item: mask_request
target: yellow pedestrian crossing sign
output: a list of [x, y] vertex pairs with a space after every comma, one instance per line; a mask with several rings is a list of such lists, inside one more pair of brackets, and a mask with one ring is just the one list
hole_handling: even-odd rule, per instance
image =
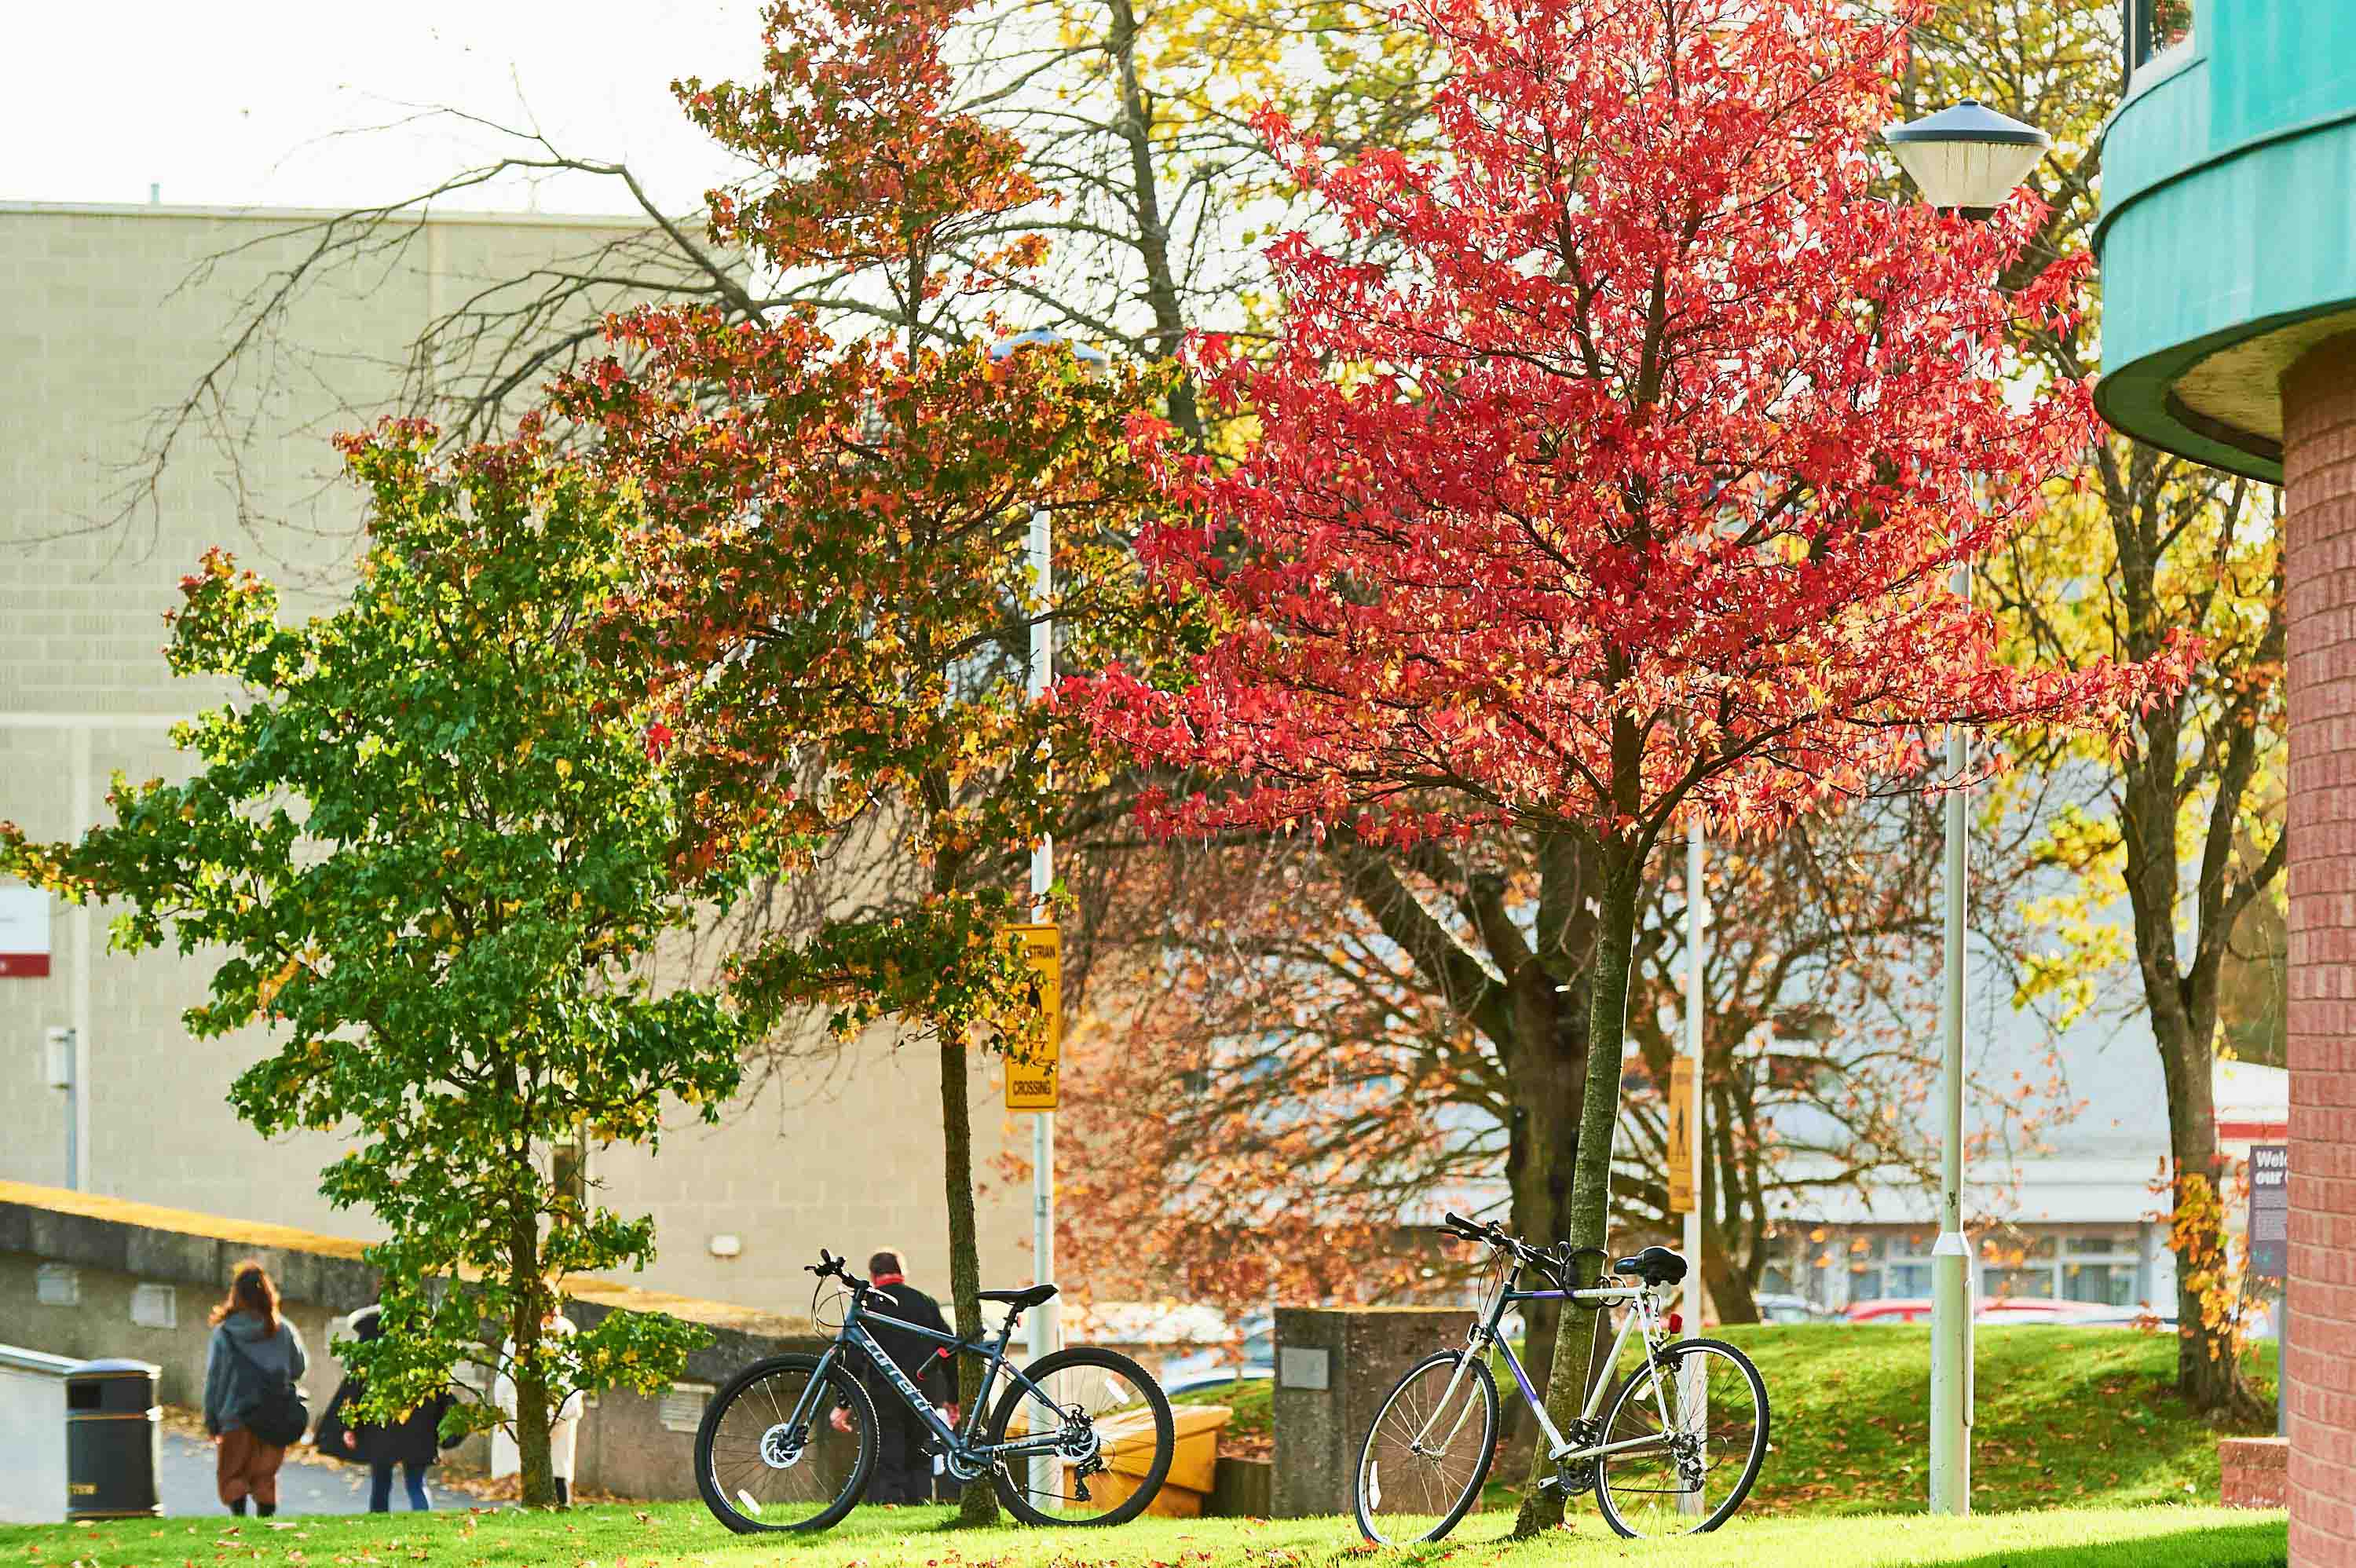
[[1695, 1113], [1695, 1063], [1692, 1058], [1681, 1055], [1673, 1061], [1669, 1095], [1666, 1137], [1669, 1208], [1672, 1212], [1689, 1212], [1695, 1208], [1692, 1150], [1692, 1118]]
[[1057, 1109], [1059, 1086], [1060, 1015], [1060, 932], [1053, 923], [1009, 925], [1008, 933], [1020, 939], [1034, 980], [1038, 1003], [1046, 1022], [1043, 1040], [1024, 1057], [1009, 1056], [1005, 1067], [1005, 1106], [1010, 1112], [1050, 1112]]

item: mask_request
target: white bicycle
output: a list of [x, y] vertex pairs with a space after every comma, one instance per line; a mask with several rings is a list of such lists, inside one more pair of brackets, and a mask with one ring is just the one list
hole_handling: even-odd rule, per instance
[[[1484, 1226], [1451, 1212], [1442, 1230], [1492, 1247], [1493, 1283], [1462, 1349], [1437, 1352], [1410, 1368], [1379, 1410], [1362, 1449], [1352, 1484], [1357, 1524], [1367, 1541], [1387, 1544], [1440, 1540], [1477, 1506], [1498, 1445], [1500, 1401], [1488, 1360], [1501, 1352], [1543, 1434], [1556, 1472], [1542, 1484], [1569, 1495], [1591, 1488], [1606, 1523], [1625, 1538], [1691, 1533], [1715, 1530], [1741, 1505], [1758, 1477], [1767, 1447], [1770, 1413], [1763, 1380], [1750, 1360], [1731, 1345], [1706, 1339], [1671, 1339], [1676, 1328], [1663, 1308], [1663, 1296], [1687, 1273], [1685, 1259], [1657, 1245], [1617, 1262], [1594, 1287], [1573, 1288], [1569, 1254], [1521, 1243], [1493, 1222]], [[1588, 1402], [1567, 1433], [1557, 1429], [1499, 1323], [1509, 1305], [1549, 1298], [1624, 1311], [1601, 1376], [1591, 1363]], [[1642, 1363], [1622, 1380], [1610, 1376], [1632, 1336], [1639, 1334], [1645, 1352]], [[1523, 1290], [1524, 1274], [1535, 1268], [1551, 1288]]]

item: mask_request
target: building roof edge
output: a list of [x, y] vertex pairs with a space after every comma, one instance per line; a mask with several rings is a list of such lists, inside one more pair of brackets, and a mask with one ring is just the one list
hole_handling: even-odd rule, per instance
[[[362, 208], [222, 206], [134, 203], [82, 203], [0, 199], [0, 215], [200, 219], [282, 222], [315, 221], [339, 218]], [[644, 214], [584, 214], [441, 209], [419, 212], [405, 208], [383, 212], [385, 220], [468, 225], [584, 229], [652, 228], [655, 223]]]

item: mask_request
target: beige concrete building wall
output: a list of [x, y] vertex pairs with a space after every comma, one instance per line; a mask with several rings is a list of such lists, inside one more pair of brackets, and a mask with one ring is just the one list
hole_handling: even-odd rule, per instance
[[[174, 681], [159, 655], [177, 582], [209, 544], [223, 544], [281, 585], [290, 614], [328, 606], [358, 554], [359, 513], [327, 437], [371, 420], [390, 391], [402, 352], [424, 320], [480, 283], [587, 249], [616, 231], [615, 220], [461, 216], [435, 221], [395, 259], [326, 279], [291, 312], [279, 340], [223, 389], [219, 420], [242, 434], [240, 465], [191, 432], [147, 503], [116, 516], [155, 414], [186, 397], [219, 357], [239, 302], [296, 253], [294, 241], [268, 240], [298, 215], [175, 208], [0, 205], [0, 811], [37, 836], [66, 836], [101, 818], [109, 775], [174, 775], [187, 765], [168, 743], [170, 722], [228, 695], [214, 684]], [[203, 957], [106, 953], [108, 913], [53, 905], [49, 976], [0, 979], [0, 1176], [347, 1234], [374, 1234], [366, 1216], [331, 1211], [315, 1180], [340, 1144], [315, 1134], [263, 1142], [226, 1104], [229, 1083], [268, 1048], [259, 1033], [199, 1042], [178, 1021], [209, 972]], [[657, 1157], [616, 1149], [592, 1154], [592, 1172], [615, 1207], [658, 1216], [660, 1258], [640, 1283], [694, 1296], [800, 1310], [806, 1262], [821, 1243], [854, 1254], [892, 1241], [914, 1253], [920, 1282], [947, 1286], [936, 1055], [866, 1041], [834, 1067], [770, 1083], [712, 1129], [683, 1118]], [[1028, 1280], [1028, 1195], [995, 1182], [980, 1208], [986, 1282]], [[43, 1032], [72, 1026], [79, 1038], [78, 1170], [68, 1170], [66, 1096], [44, 1084]], [[976, 1159], [987, 1180], [1022, 1132], [996, 1113], [997, 1087], [976, 1065]], [[740, 1238], [733, 1261], [712, 1255], [713, 1235]], [[251, 243], [194, 281], [206, 260]]]

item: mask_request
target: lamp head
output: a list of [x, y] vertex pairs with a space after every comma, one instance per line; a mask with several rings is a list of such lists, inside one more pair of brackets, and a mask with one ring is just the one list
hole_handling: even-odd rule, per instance
[[1886, 127], [1882, 138], [1931, 205], [1984, 218], [2013, 192], [2051, 144], [2049, 134], [1968, 99], [1956, 105], [1907, 123]]
[[1053, 329], [1036, 328], [998, 339], [990, 346], [989, 354], [994, 359], [1001, 359], [1025, 348], [1062, 346], [1067, 347], [1085, 373], [1091, 376], [1100, 373], [1109, 366], [1109, 358], [1105, 353], [1088, 345], [1076, 341]]

